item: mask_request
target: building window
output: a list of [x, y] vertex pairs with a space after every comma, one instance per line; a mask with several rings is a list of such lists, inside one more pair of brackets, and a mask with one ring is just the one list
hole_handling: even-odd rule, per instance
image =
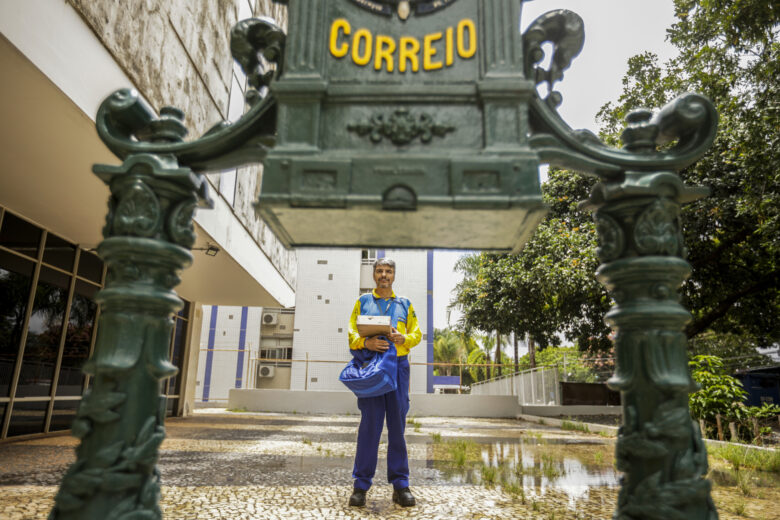
[[327, 265], [328, 263], [328, 261], [326, 260], [318, 260], [317, 263], [319, 265]]
[[[0, 207], [0, 334], [0, 438], [65, 430], [70, 428], [83, 393], [90, 383], [81, 369], [95, 345], [98, 311], [95, 296], [102, 287], [105, 266], [98, 256]], [[170, 353], [173, 364], [181, 367], [189, 307], [188, 303], [176, 319], [176, 326]], [[167, 382], [165, 394], [169, 396], [169, 410], [174, 411], [178, 405], [179, 386], [178, 377]]]
[[372, 265], [377, 259], [377, 249], [363, 249], [362, 252], [362, 265]]

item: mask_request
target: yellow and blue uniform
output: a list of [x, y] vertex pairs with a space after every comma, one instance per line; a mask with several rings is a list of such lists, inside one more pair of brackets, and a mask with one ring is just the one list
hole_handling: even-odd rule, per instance
[[411, 348], [420, 342], [422, 335], [414, 309], [408, 299], [397, 297], [394, 292], [389, 298], [382, 298], [375, 292], [360, 296], [356, 303], [350, 319], [349, 330], [349, 347], [354, 350], [365, 348], [365, 338], [360, 337], [356, 323], [358, 315], [390, 316], [392, 325], [405, 337], [404, 343], [396, 346], [398, 362], [397, 387], [395, 391], [380, 396], [367, 398], [358, 398], [358, 404], [361, 414], [353, 476], [356, 488], [367, 490], [371, 487], [376, 468], [379, 444], [384, 424], [386, 419], [388, 431], [387, 476], [395, 489], [409, 488], [409, 469], [406, 445], [404, 437], [406, 418], [409, 408], [409, 364], [407, 356]]

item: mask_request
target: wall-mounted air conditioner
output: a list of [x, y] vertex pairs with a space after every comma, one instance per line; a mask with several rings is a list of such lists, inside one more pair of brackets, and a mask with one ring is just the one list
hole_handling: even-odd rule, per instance
[[265, 325], [274, 325], [278, 323], [278, 314], [274, 313], [264, 313], [262, 316], [262, 324]]
[[276, 367], [268, 365], [261, 365], [258, 369], [258, 377], [263, 378], [271, 378], [275, 376], [275, 371]]

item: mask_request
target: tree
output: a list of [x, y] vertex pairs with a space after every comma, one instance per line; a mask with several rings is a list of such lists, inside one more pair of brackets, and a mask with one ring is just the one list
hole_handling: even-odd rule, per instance
[[439, 374], [448, 376], [453, 375], [459, 375], [460, 371], [459, 367], [452, 366], [452, 364], [465, 363], [468, 354], [464, 335], [453, 330], [449, 329], [435, 329], [433, 346], [434, 350], [434, 362], [448, 364], [436, 369]]
[[609, 305], [609, 299], [604, 288], [595, 280], [594, 273], [598, 263], [595, 254], [595, 227], [585, 214], [576, 211], [577, 192], [585, 198], [589, 184], [562, 170], [550, 170], [550, 180], [543, 187], [543, 195], [551, 210], [550, 216], [540, 225], [535, 234], [519, 255], [499, 255], [487, 253], [462, 257], [455, 268], [464, 274], [464, 279], [456, 287], [452, 305], [459, 307], [462, 312], [460, 327], [464, 330], [494, 330], [499, 334], [529, 336], [529, 344], [535, 343], [543, 347], [560, 344], [562, 335], [584, 347], [609, 348], [609, 330], [603, 322], [603, 316]]
[[626, 113], [639, 106], [660, 106], [682, 91], [698, 91], [713, 99], [721, 116], [720, 131], [713, 147], [705, 158], [680, 173], [686, 184], [710, 186], [713, 195], [683, 208], [682, 222], [693, 272], [682, 288], [683, 303], [692, 310], [694, 318], [685, 331], [691, 339], [708, 330], [750, 338], [760, 346], [770, 345], [780, 340], [780, 270], [778, 265], [780, 246], [780, 129], [780, 14], [776, 3], [762, 0], [675, 0], [678, 21], [668, 30], [669, 40], [679, 49], [679, 56], [662, 66], [651, 52], [631, 58], [624, 82], [624, 91], [617, 103], [604, 105], [598, 117], [605, 123], [602, 138], [615, 144]]

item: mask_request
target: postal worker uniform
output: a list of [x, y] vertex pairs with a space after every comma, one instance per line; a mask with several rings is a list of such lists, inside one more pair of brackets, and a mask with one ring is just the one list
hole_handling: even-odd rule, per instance
[[386, 394], [368, 398], [358, 398], [358, 407], [361, 412], [361, 420], [358, 432], [357, 449], [353, 472], [354, 487], [365, 490], [371, 487], [377, 464], [379, 442], [386, 418], [388, 433], [387, 468], [388, 480], [396, 490], [409, 487], [409, 467], [406, 445], [404, 437], [407, 412], [409, 408], [409, 395], [410, 373], [408, 358], [409, 350], [419, 343], [422, 336], [414, 309], [408, 299], [399, 297], [394, 292], [390, 298], [381, 298], [376, 291], [361, 296], [356, 303], [351, 316], [349, 328], [349, 343], [352, 350], [365, 348], [365, 338], [360, 337], [356, 323], [358, 315], [383, 316], [390, 316], [392, 325], [405, 337], [404, 343], [396, 346], [398, 359], [397, 390]]

